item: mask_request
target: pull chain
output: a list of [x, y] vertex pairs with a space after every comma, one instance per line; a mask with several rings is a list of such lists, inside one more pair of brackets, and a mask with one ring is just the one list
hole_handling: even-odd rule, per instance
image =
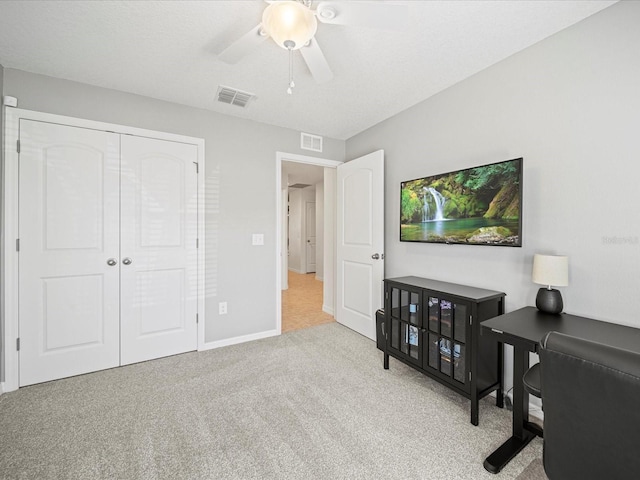
[[288, 40], [283, 43], [287, 48], [289, 52], [289, 83], [287, 91], [287, 94], [292, 95], [292, 90], [295, 86], [293, 78], [293, 48], [295, 45], [294, 41]]

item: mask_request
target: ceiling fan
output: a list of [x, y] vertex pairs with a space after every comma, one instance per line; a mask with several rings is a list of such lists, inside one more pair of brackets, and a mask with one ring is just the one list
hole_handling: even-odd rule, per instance
[[283, 48], [289, 51], [289, 95], [294, 85], [293, 81], [291, 56], [294, 50], [299, 50], [314, 79], [320, 84], [333, 79], [333, 73], [315, 37], [318, 21], [324, 24], [367, 27], [388, 30], [402, 30], [406, 25], [408, 17], [407, 4], [378, 1], [321, 1], [312, 9], [312, 0], [264, 0], [269, 4], [263, 13], [262, 22], [248, 32], [220, 53], [219, 59], [230, 64], [236, 63], [267, 39], [270, 38]]

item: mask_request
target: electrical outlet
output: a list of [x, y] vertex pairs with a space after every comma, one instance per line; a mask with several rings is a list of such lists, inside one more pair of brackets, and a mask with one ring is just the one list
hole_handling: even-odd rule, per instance
[[222, 315], [227, 314], [227, 302], [219, 302], [219, 314]]

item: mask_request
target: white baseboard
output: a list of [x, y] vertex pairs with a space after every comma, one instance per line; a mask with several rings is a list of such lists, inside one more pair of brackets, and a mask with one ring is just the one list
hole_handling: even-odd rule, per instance
[[266, 338], [281, 335], [277, 330], [271, 330], [269, 331], [261, 332], [254, 334], [246, 335], [218, 341], [208, 342], [198, 348], [198, 351], [202, 351], [233, 345]]
[[316, 275], [315, 279], [322, 282], [324, 281], [323, 276], [320, 276]]
[[529, 413], [530, 415], [535, 417], [542, 422], [544, 421], [544, 412], [537, 406], [530, 403], [529, 406]]
[[[539, 403], [533, 403], [530, 399], [529, 404], [529, 415], [534, 416], [543, 423], [544, 417], [544, 413], [541, 408], [540, 404], [540, 400], [536, 398], [535, 400]], [[513, 397], [511, 391], [505, 395], [510, 398], [511, 405], [513, 405]], [[497, 396], [495, 391], [487, 395], [494, 398]]]
[[334, 316], [334, 309], [325, 305], [322, 306], [322, 311], [332, 316]]
[[288, 270], [295, 273], [299, 274], [303, 274], [303, 275], [307, 273], [308, 272], [297, 269], [289, 267]]

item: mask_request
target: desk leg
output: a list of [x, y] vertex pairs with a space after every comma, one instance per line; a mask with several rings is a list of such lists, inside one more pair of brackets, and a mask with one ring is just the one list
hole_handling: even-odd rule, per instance
[[535, 436], [534, 434], [525, 429], [525, 421], [528, 421], [528, 395], [524, 388], [522, 380], [524, 373], [529, 365], [529, 352], [521, 347], [514, 346], [513, 410], [512, 437], [505, 442], [484, 461], [484, 468], [491, 473], [499, 473], [505, 465], [521, 451]]
[[529, 403], [528, 393], [524, 389], [523, 378], [524, 374], [529, 367], [529, 352], [521, 347], [514, 346], [514, 352], [513, 405], [513, 435], [521, 438], [523, 437], [525, 421], [528, 421]]
[[503, 342], [498, 342], [498, 364], [497, 368], [499, 385], [496, 391], [496, 406], [500, 408], [504, 408], [504, 393], [503, 389], [504, 375], [504, 346]]

